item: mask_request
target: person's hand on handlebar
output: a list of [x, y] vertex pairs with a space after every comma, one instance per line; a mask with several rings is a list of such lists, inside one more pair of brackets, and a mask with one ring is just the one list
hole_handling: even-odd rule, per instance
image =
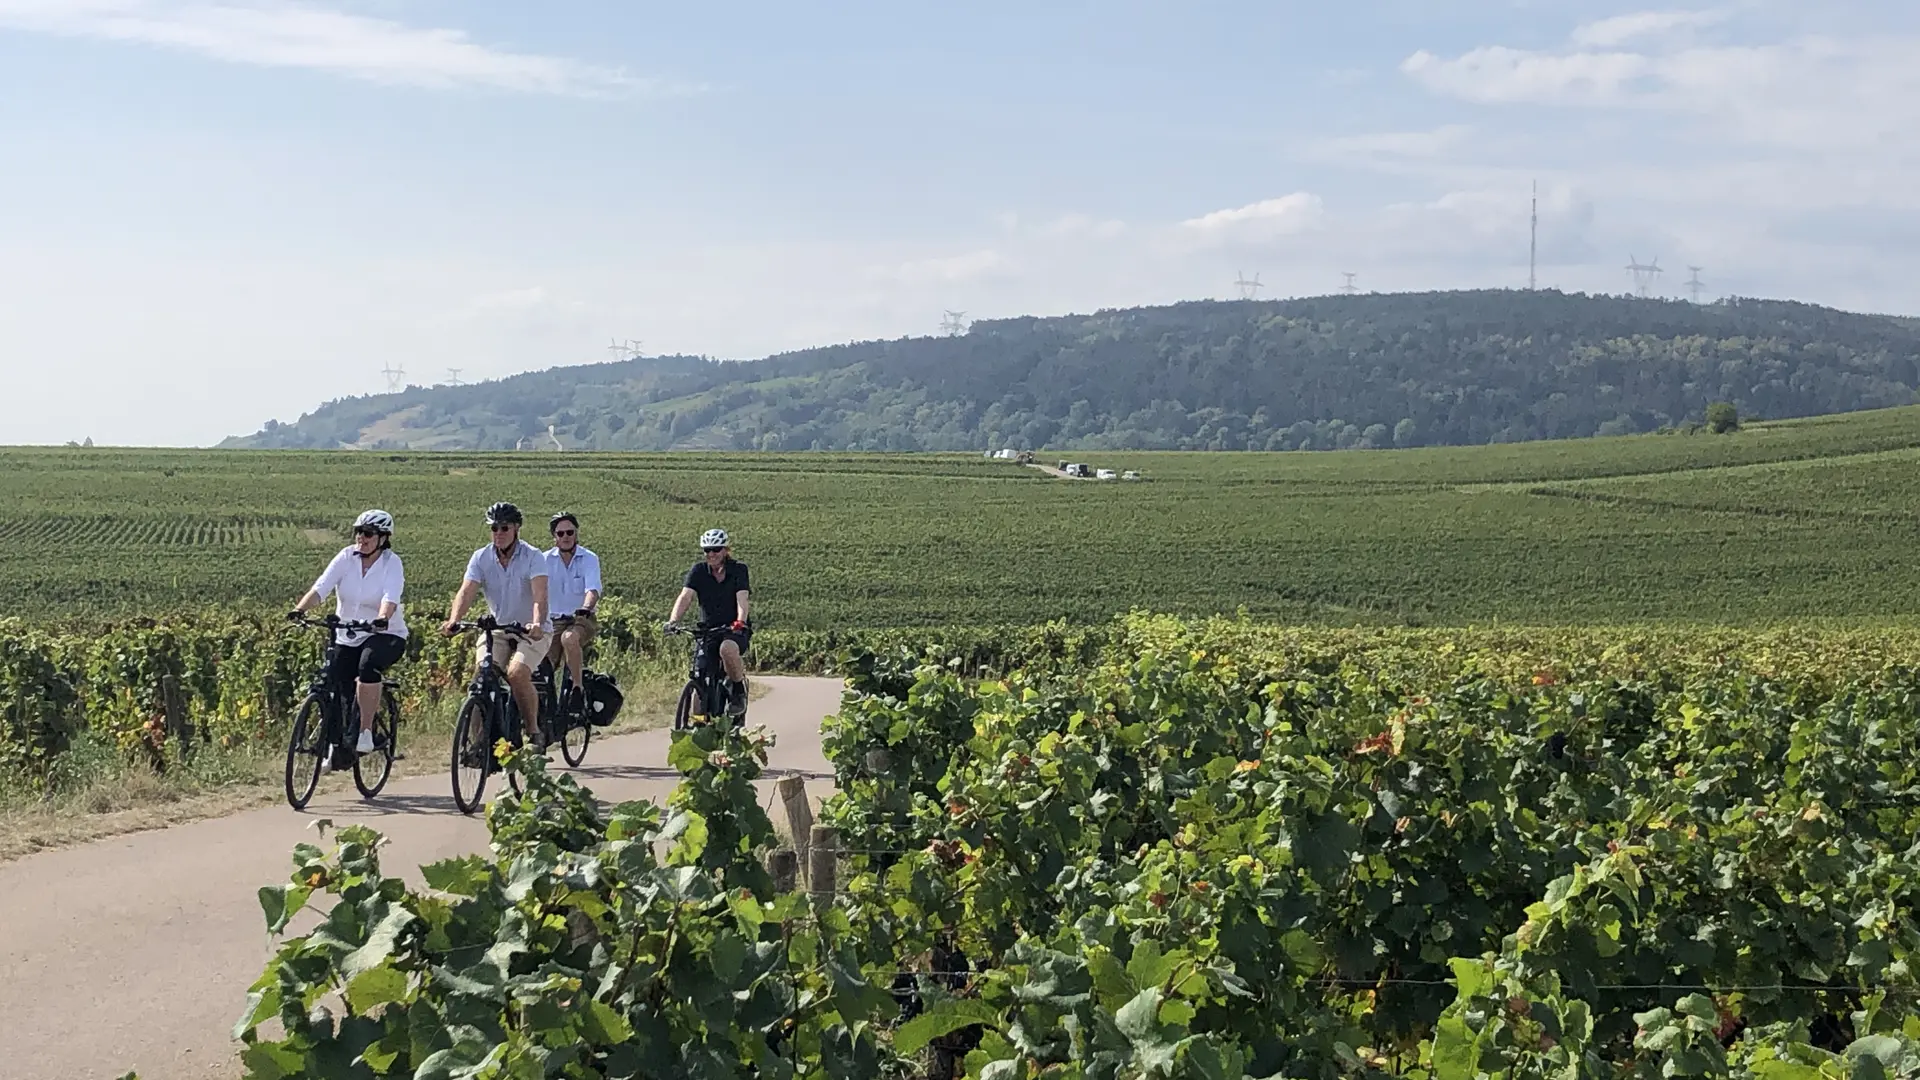
[[730, 629], [735, 632], [744, 632], [746, 628], [746, 624], [743, 620], [735, 619], [731, 624]]
[[451, 637], [456, 636], [459, 631], [459, 620], [450, 618], [443, 623], [441, 628], [442, 632], [445, 636]]
[[374, 631], [384, 633], [389, 629], [390, 623], [387, 618], [376, 618], [371, 621], [371, 626]]
[[305, 612], [298, 608], [288, 611], [286, 615], [286, 621], [296, 623], [302, 621], [305, 616]]
[[670, 634], [674, 634], [680, 632], [680, 626], [677, 620], [668, 620], [663, 625], [663, 632]]
[[537, 642], [541, 640], [544, 635], [544, 628], [538, 623], [534, 623], [527, 626], [525, 636], [528, 641]]

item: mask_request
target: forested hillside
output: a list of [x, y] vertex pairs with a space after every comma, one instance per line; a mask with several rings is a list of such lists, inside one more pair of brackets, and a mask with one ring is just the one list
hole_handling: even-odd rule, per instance
[[856, 343], [733, 363], [679, 356], [560, 368], [470, 386], [425, 388], [331, 402], [292, 424], [273, 423], [227, 447], [509, 449], [519, 445], [581, 449], [1225, 449], [1276, 450], [1473, 444], [1641, 432], [1699, 422], [1710, 402], [1731, 401], [1743, 415], [1776, 419], [1911, 403], [1920, 380], [1920, 325], [1909, 319], [1854, 314], [1800, 303], [1735, 299], [1709, 305], [1541, 291], [1498, 290], [1181, 304], [1074, 316], [979, 321], [964, 335]]

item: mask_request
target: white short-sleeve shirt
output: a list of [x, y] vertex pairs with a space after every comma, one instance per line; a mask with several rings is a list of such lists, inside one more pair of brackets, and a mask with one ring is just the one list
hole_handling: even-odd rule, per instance
[[[386, 632], [405, 639], [408, 635], [403, 610], [404, 571], [400, 557], [390, 549], [384, 550], [370, 567], [364, 567], [356, 547], [350, 546], [341, 550], [329, 563], [314, 583], [312, 591], [323, 600], [331, 593], [336, 596], [336, 611], [341, 620], [370, 621], [378, 618], [381, 604], [389, 601], [396, 604]], [[365, 631], [343, 631], [337, 631], [337, 640], [341, 645], [358, 646], [369, 636]]]
[[563, 557], [557, 546], [544, 553], [547, 565], [550, 612], [569, 615], [585, 606], [587, 591], [602, 592], [600, 564], [597, 555], [583, 545], [576, 546], [570, 563]]
[[[506, 566], [502, 566], [491, 544], [478, 548], [470, 558], [464, 580], [479, 582], [490, 613], [500, 622], [531, 624], [533, 612], [532, 579], [548, 577], [546, 559], [542, 553], [524, 540], [519, 540]], [[549, 621], [542, 623], [542, 631], [551, 631]]]

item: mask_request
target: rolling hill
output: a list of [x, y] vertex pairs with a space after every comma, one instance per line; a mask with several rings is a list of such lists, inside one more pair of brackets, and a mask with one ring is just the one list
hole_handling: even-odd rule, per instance
[[678, 355], [555, 368], [476, 385], [424, 388], [334, 401], [295, 421], [224, 441], [230, 448], [511, 449], [524, 445], [603, 450], [977, 450], [998, 448], [1104, 450], [1293, 450], [1465, 445], [1649, 432], [1700, 422], [1709, 403], [1729, 400], [1744, 415], [1778, 419], [1910, 404], [1920, 383], [1920, 325], [1910, 319], [1850, 313], [1796, 302], [1732, 299], [1709, 305], [1544, 291], [1492, 290], [1184, 304], [1070, 316], [982, 320], [962, 335], [854, 343], [735, 363]]

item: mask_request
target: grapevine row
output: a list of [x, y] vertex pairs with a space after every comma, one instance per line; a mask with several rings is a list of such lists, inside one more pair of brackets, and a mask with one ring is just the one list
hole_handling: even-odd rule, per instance
[[838, 657], [850, 689], [826, 736], [838, 790], [822, 810], [845, 848], [843, 888], [832, 896], [778, 892], [759, 861], [775, 839], [752, 784], [764, 764], [764, 732], [676, 732], [669, 758], [685, 779], [664, 808], [638, 802], [603, 811], [567, 777], [549, 777], [528, 754], [529, 793], [490, 808], [493, 853], [426, 867], [427, 891], [385, 875], [371, 830], [347, 829], [331, 852], [302, 845], [289, 883], [262, 892], [271, 930], [321, 896], [334, 904], [319, 932], [287, 938], [254, 986], [240, 1025], [251, 1076], [448, 1075], [1084, 1078], [1275, 1077], [1433, 1080], [1736, 1077], [1746, 1080], [1909, 1080], [1920, 1075], [1920, 842], [1920, 670], [1873, 651], [1650, 651], [1571, 642], [1342, 640], [1236, 623], [1193, 624], [1143, 617], [1117, 624], [1087, 658], [1057, 639], [1024, 669], [978, 676], [966, 646], [918, 649], [901, 640], [853, 642]]

